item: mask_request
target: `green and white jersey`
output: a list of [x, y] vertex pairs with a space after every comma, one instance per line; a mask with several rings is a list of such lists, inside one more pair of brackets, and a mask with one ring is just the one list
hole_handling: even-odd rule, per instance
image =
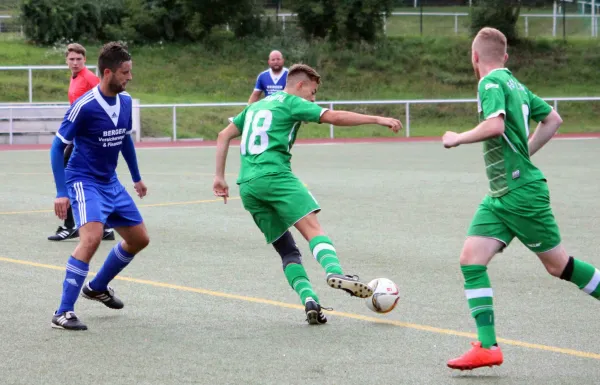
[[515, 78], [509, 70], [503, 68], [494, 70], [480, 80], [478, 88], [478, 107], [480, 122], [501, 115], [505, 116], [505, 131], [503, 135], [489, 139], [483, 142], [484, 157], [489, 186], [489, 195], [493, 197], [499, 197], [518, 187], [536, 180], [545, 179], [544, 175], [530, 160], [528, 144], [530, 119], [540, 123], [553, 109], [545, 102], [531, 92]]
[[302, 122], [319, 122], [322, 115], [326, 110], [316, 104], [296, 96], [280, 91], [250, 105], [234, 118], [233, 122], [241, 133], [241, 142], [240, 146], [241, 162], [240, 172], [237, 182], [239, 184], [261, 176], [291, 171], [290, 161], [292, 156], [290, 152], [296, 138], [297, 132]]

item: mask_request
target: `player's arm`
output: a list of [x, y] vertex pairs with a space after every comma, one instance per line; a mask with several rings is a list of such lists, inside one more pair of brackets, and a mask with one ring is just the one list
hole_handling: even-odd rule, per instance
[[248, 103], [249, 105], [253, 103], [254, 103], [260, 99], [262, 92], [261, 90], [257, 90], [255, 89], [250, 96]]
[[262, 84], [260, 76], [260, 74], [257, 78], [253, 92], [252, 92], [248, 101], [248, 105], [249, 105], [259, 100], [263, 91], [266, 91]]
[[67, 145], [58, 136], [54, 138], [50, 151], [50, 157], [52, 172], [53, 172], [56, 189], [56, 198], [63, 198], [68, 197], [67, 189], [65, 179], [64, 154], [64, 151]]
[[370, 124], [375, 124], [390, 128], [392, 131], [397, 132], [403, 127], [400, 121], [396, 119], [378, 116], [367, 115], [346, 111], [325, 110], [320, 118], [320, 123], [328, 123], [337, 126], [354, 126]]
[[[50, 160], [57, 193], [54, 205], [55, 213], [60, 219], [66, 219], [67, 213], [69, 206], [69, 201], [66, 183], [64, 160], [64, 151], [67, 145], [72, 143], [81, 123], [80, 114], [82, 106], [76, 104], [68, 109], [51, 146], [50, 155]], [[73, 107], [78, 107], [75, 111]]]
[[290, 106], [292, 119], [296, 121], [323, 123], [327, 123], [340, 126], [355, 126], [367, 124], [376, 124], [390, 128], [392, 131], [397, 132], [403, 127], [398, 119], [367, 115], [346, 111], [337, 110], [339, 111], [325, 109], [314, 103], [298, 97], [296, 97], [291, 102]]
[[480, 106], [483, 117], [483, 121], [473, 129], [465, 132], [459, 133], [448, 131], [443, 135], [442, 140], [444, 147], [450, 148], [465, 144], [480, 142], [503, 134], [505, 129], [505, 118], [506, 112], [504, 91], [501, 85], [494, 79], [484, 79], [480, 84], [478, 90], [481, 105]]
[[531, 156], [540, 150], [556, 133], [563, 121], [559, 114], [543, 100], [535, 95], [530, 93], [530, 114], [532, 119], [539, 123], [535, 131], [531, 136], [528, 144], [530, 157]]
[[503, 134], [505, 129], [504, 119], [504, 115], [501, 115], [492, 117], [482, 122], [477, 126], [471, 130], [462, 133], [446, 132], [443, 137], [444, 146], [447, 148], [455, 147], [462, 144], [466, 144], [480, 142]]
[[225, 180], [225, 171], [227, 155], [231, 140], [241, 135], [241, 131], [237, 127], [236, 123], [243, 122], [238, 116], [224, 129], [218, 134], [216, 150], [216, 169], [213, 187], [214, 196], [224, 197], [224, 203], [226, 203], [229, 195], [228, 185]]
[[134, 187], [139, 197], [142, 198], [147, 194], [147, 188], [142, 180], [139, 169], [138, 165], [137, 156], [134, 143], [131, 135], [132, 131], [132, 119], [130, 115], [130, 119], [128, 129], [122, 143], [121, 152], [127, 164], [134, 183]]

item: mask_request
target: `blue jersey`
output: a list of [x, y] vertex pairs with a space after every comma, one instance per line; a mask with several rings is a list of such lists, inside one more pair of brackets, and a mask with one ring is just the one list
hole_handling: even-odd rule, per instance
[[116, 172], [118, 160], [125, 136], [130, 134], [132, 130], [132, 98], [125, 92], [119, 94], [115, 97], [107, 97], [101, 94], [97, 85], [74, 102], [66, 113], [63, 121], [56, 135], [65, 144], [74, 143], [74, 149], [65, 170], [65, 177], [67, 184], [81, 179], [104, 184], [110, 184], [118, 182]]
[[258, 75], [254, 91], [263, 91], [266, 97], [276, 92], [281, 91], [285, 88], [286, 83], [287, 79], [288, 69], [284, 67], [278, 75], [273, 74], [272, 70], [270, 69], [263, 72]]

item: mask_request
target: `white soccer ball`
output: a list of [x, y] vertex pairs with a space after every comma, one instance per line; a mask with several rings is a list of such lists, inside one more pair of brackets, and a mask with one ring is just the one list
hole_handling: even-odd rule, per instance
[[373, 295], [366, 299], [366, 304], [369, 309], [377, 313], [387, 313], [393, 310], [396, 306], [399, 300], [399, 290], [396, 284], [388, 278], [378, 278], [373, 280], [368, 284], [373, 290]]

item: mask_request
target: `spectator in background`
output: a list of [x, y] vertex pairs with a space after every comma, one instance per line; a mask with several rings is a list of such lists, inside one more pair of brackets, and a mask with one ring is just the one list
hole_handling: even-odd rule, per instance
[[262, 92], [266, 97], [278, 91], [282, 91], [285, 87], [287, 79], [288, 69], [284, 67], [284, 58], [280, 51], [274, 50], [269, 55], [268, 61], [269, 69], [263, 72], [258, 75], [255, 87], [249, 99], [248, 104], [252, 104], [260, 99]]
[[[71, 78], [68, 93], [68, 98], [71, 105], [80, 97], [95, 86], [99, 84], [100, 80], [95, 74], [86, 67], [86, 49], [80, 44], [75, 43], [67, 45], [66, 56], [66, 62], [71, 72]], [[62, 226], [59, 226], [55, 233], [47, 238], [48, 240], [55, 241], [61, 241], [67, 239], [78, 238], [78, 232], [74, 220], [71, 207], [67, 211], [67, 217]], [[73, 150], [74, 145], [69, 143], [64, 152], [64, 165], [66, 166]], [[113, 230], [109, 228], [104, 228], [103, 240], [113, 240], [115, 239]]]

